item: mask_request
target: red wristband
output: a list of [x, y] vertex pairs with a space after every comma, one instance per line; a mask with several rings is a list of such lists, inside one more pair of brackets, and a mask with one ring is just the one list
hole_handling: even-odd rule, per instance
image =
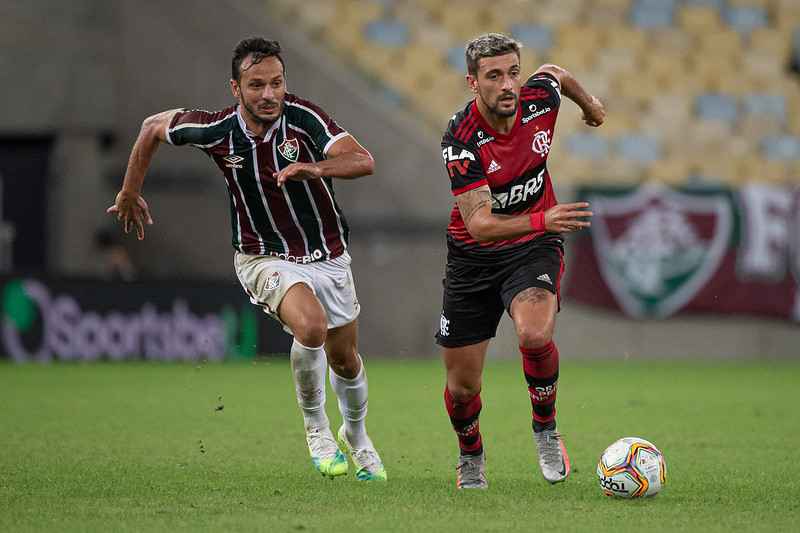
[[535, 211], [530, 214], [530, 221], [531, 227], [534, 232], [540, 232], [545, 231], [544, 211]]

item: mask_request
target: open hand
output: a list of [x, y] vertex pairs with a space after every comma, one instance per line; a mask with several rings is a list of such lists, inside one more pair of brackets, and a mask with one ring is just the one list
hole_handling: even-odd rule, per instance
[[583, 110], [584, 113], [583, 118], [584, 122], [589, 126], [593, 127], [597, 127], [603, 124], [606, 115], [605, 106], [597, 97], [592, 96], [590, 101]]
[[319, 166], [313, 163], [293, 163], [280, 171], [272, 174], [276, 181], [278, 187], [281, 187], [287, 180], [300, 181], [322, 178], [322, 174]]
[[578, 219], [591, 217], [593, 213], [585, 209], [589, 207], [589, 202], [576, 202], [578, 203], [559, 204], [545, 211], [544, 217], [545, 229], [550, 232], [567, 233], [577, 231], [591, 226], [591, 222]]
[[116, 214], [117, 220], [121, 221], [123, 225], [123, 229], [126, 234], [129, 232], [131, 226], [135, 226], [138, 240], [144, 240], [144, 224], [153, 225], [153, 220], [149, 211], [149, 207], [147, 203], [139, 193], [122, 190], [116, 196], [114, 205], [111, 206], [105, 211], [110, 214]]

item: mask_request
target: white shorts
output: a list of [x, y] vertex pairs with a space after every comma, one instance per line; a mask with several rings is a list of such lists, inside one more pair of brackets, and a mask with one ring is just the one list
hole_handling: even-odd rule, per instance
[[[286, 261], [276, 257], [261, 255], [250, 255], [236, 252], [234, 256], [234, 266], [238, 279], [253, 304], [261, 306], [269, 316], [279, 321], [277, 309], [290, 287], [298, 283], [305, 283], [317, 297], [326, 313], [329, 329], [345, 325], [358, 318], [360, 307], [356, 294], [353, 277], [350, 267], [351, 259], [347, 252], [334, 259], [303, 264]], [[292, 333], [288, 327], [281, 322], [288, 333]]]

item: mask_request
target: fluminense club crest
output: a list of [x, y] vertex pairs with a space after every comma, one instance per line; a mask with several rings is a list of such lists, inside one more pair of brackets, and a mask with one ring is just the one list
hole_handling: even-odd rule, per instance
[[600, 264], [600, 272], [620, 306], [627, 314], [642, 318], [663, 318], [675, 313], [688, 303], [717, 271], [729, 245], [733, 227], [733, 217], [729, 200], [724, 194], [700, 195], [686, 195], [660, 184], [648, 184], [629, 194], [621, 196], [593, 195], [588, 198], [594, 213], [591, 233], [594, 248]]
[[277, 148], [281, 155], [287, 160], [293, 162], [297, 162], [299, 155], [299, 144], [296, 138], [286, 138]]

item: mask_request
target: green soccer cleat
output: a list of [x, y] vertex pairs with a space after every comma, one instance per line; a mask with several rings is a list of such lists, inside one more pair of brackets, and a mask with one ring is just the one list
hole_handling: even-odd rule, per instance
[[338, 437], [341, 444], [348, 452], [356, 468], [356, 479], [364, 481], [376, 480], [379, 481], [387, 481], [387, 474], [380, 457], [371, 442], [368, 448], [357, 449], [353, 449], [346, 437], [345, 427], [341, 426], [338, 432]]
[[346, 458], [339, 448], [329, 428], [309, 428], [306, 433], [306, 437], [312, 462], [316, 470], [322, 475], [331, 478], [347, 474], [348, 468], [348, 463]]

